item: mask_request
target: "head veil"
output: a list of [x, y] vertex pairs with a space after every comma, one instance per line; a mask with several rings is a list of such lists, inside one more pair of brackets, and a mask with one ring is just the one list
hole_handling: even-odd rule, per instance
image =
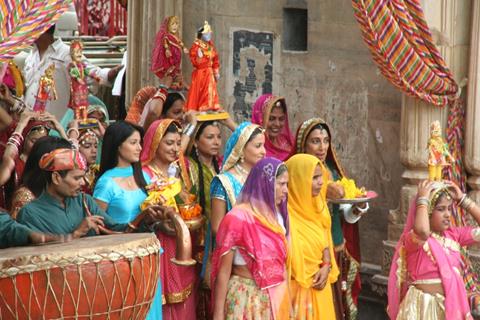
[[[332, 266], [329, 276], [330, 283], [334, 283], [337, 279], [339, 271], [334, 258], [333, 243], [331, 232], [331, 220], [329, 210], [326, 201], [326, 170], [322, 163], [314, 156], [306, 154], [298, 154], [291, 157], [286, 163], [289, 172], [288, 197], [288, 210], [290, 218], [290, 232], [289, 269], [291, 276], [303, 287], [307, 288], [311, 287], [314, 276], [323, 260], [321, 253], [325, 248], [329, 248]], [[314, 172], [317, 165], [321, 168], [324, 182], [319, 196], [312, 196], [312, 185]]]
[[[164, 136], [168, 128], [171, 124], [175, 124], [179, 130], [180, 134], [182, 132], [182, 128], [179, 122], [175, 120], [171, 119], [161, 119], [153, 122], [149, 127], [145, 135], [142, 149], [141, 158], [142, 165], [148, 165], [154, 158], [157, 150], [159, 146], [161, 140]], [[188, 166], [186, 162], [185, 158], [182, 152], [180, 152], [178, 164], [180, 168], [180, 172], [183, 182], [188, 191], [192, 186], [190, 178], [188, 172]]]
[[238, 126], [229, 138], [225, 146], [224, 160], [221, 172], [225, 172], [234, 167], [234, 166], [240, 159], [243, 153], [243, 150], [250, 137], [255, 130], [261, 126], [247, 122], [243, 122]]
[[331, 130], [327, 123], [321, 118], [312, 118], [303, 122], [298, 129], [296, 134], [295, 143], [296, 144], [295, 149], [296, 153], [305, 153], [305, 147], [308, 135], [309, 135], [315, 126], [320, 125], [327, 131], [330, 138], [330, 144], [329, 148], [327, 152], [326, 163], [328, 165], [333, 165], [336, 170], [340, 176], [340, 178], [345, 176], [345, 172], [343, 168], [338, 160], [335, 149], [332, 142], [333, 139]]
[[266, 137], [265, 147], [267, 152], [267, 157], [274, 157], [283, 161], [287, 159], [290, 155], [294, 146], [294, 138], [290, 130], [289, 125], [287, 107], [285, 100], [285, 98], [268, 94], [264, 94], [257, 99], [252, 110], [252, 123], [257, 124], [264, 127], [268, 120], [273, 107], [280, 103], [283, 107], [286, 116], [285, 124], [280, 133], [275, 143], [269, 140], [268, 135]]

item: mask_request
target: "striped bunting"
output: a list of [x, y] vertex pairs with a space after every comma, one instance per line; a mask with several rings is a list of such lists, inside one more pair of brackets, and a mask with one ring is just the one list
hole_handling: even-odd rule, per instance
[[10, 59], [23, 49], [29, 46], [57, 20], [64, 11], [66, 11], [71, 0], [0, 0], [0, 61], [4, 61]]

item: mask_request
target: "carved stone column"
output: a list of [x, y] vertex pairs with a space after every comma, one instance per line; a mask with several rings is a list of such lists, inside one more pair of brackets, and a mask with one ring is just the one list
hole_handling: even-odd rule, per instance
[[135, 0], [128, 2], [128, 26], [127, 49], [128, 58], [126, 88], [126, 103], [128, 107], [135, 93], [141, 88], [147, 85], [157, 85], [158, 81], [156, 77], [150, 70], [150, 57], [156, 34], [165, 17], [172, 15], [178, 15], [180, 22], [180, 28], [182, 25], [183, 0]]
[[467, 91], [468, 95], [466, 113], [465, 148], [465, 164], [469, 175], [468, 184], [473, 190], [469, 194], [478, 204], [480, 200], [480, 56], [480, 35], [478, 31], [480, 27], [480, 1], [474, 1], [472, 5], [472, 25], [470, 55], [470, 60], [468, 76], [468, 87]]
[[[384, 249], [382, 269], [382, 275], [376, 275], [373, 280], [378, 285], [386, 284], [386, 280], [390, 269], [391, 261], [396, 243], [400, 236], [406, 220], [410, 203], [416, 193], [418, 183], [428, 177], [427, 162], [427, 141], [429, 137], [429, 126], [432, 121], [437, 120], [441, 122], [445, 133], [447, 114], [448, 109], [434, 106], [417, 99], [403, 96], [402, 103], [401, 132], [401, 144], [400, 153], [402, 164], [406, 167], [402, 176], [405, 180], [405, 184], [401, 190], [399, 205], [397, 209], [391, 211], [389, 216], [388, 239], [384, 241]], [[432, 31], [437, 46], [457, 81], [466, 77], [468, 59], [470, 24], [470, 14], [471, 0], [452, 1], [444, 0], [424, 0], [422, 4], [429, 26]], [[477, 155], [480, 155], [480, 145], [477, 149]], [[476, 168], [480, 171], [480, 160]], [[480, 125], [477, 132], [480, 133]]]

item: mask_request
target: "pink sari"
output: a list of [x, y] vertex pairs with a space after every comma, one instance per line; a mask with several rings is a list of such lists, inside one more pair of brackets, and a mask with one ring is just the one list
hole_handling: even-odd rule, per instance
[[[444, 305], [445, 309], [445, 317], [447, 320], [466, 319], [473, 319], [470, 314], [470, 309], [464, 284], [462, 277], [454, 271], [454, 267], [448, 255], [437, 240], [432, 235], [426, 241], [429, 247], [438, 269], [445, 295]], [[405, 263], [408, 263], [405, 252], [407, 238], [413, 229], [416, 212], [416, 199], [414, 199], [410, 205], [408, 216], [403, 232], [397, 244], [390, 271], [388, 285], [388, 312], [390, 319], [396, 319], [399, 311], [399, 306], [407, 291], [409, 286], [408, 279], [402, 272], [406, 267]], [[444, 235], [447, 238], [455, 233], [447, 230]], [[422, 261], [417, 261], [422, 265]], [[425, 265], [429, 262], [425, 260]]]
[[272, 314], [274, 319], [288, 319], [290, 307], [289, 308], [290, 301], [287, 293], [286, 282], [286, 266], [285, 268], [287, 254], [286, 247], [286, 239], [284, 234], [273, 229], [264, 221], [257, 220], [257, 215], [244, 206], [237, 206], [230, 211], [223, 219], [217, 234], [216, 241], [217, 246], [213, 254], [212, 265], [211, 285], [214, 289], [215, 281], [219, 271], [220, 263], [222, 256], [237, 248], [247, 263], [247, 267], [250, 271], [258, 287], [263, 290], [267, 290], [270, 300]]
[[285, 125], [280, 133], [274, 142], [269, 139], [267, 134], [265, 143], [266, 153], [266, 157], [273, 157], [279, 160], [283, 161], [287, 160], [292, 153], [294, 146], [294, 138], [289, 127], [287, 107], [283, 97], [274, 96], [270, 94], [264, 94], [257, 99], [253, 107], [252, 114], [252, 123], [257, 124], [265, 128], [265, 124], [268, 120], [272, 109], [275, 105], [278, 102], [282, 103], [285, 108], [285, 117], [286, 115]]
[[[167, 235], [159, 231], [156, 234], [165, 252], [161, 256], [161, 270], [160, 275], [162, 284], [163, 314], [163, 319], [196, 319], [196, 307], [198, 274], [195, 266], [182, 266], [176, 265], [171, 262], [171, 258], [175, 257], [176, 249], [176, 237]], [[159, 145], [162, 138], [165, 134], [168, 127], [173, 123], [180, 127], [179, 123], [171, 119], [155, 120], [150, 126], [145, 136], [141, 159], [143, 165], [143, 170], [153, 179], [162, 179], [162, 176], [157, 176], [152, 168], [148, 165], [155, 156]]]

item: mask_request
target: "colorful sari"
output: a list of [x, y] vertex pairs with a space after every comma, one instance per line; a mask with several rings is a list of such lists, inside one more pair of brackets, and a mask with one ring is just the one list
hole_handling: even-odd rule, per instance
[[[340, 273], [339, 280], [335, 285], [335, 299], [337, 310], [337, 316], [343, 319], [343, 313], [346, 319], [356, 319], [358, 314], [358, 297], [361, 289], [360, 268], [360, 241], [358, 223], [347, 223], [342, 217], [338, 204], [331, 204], [332, 228], [332, 235], [335, 248], [335, 258], [339, 266]], [[327, 130], [330, 138], [330, 144], [324, 165], [328, 171], [329, 181], [337, 181], [346, 175], [336, 155], [335, 149], [332, 145], [332, 132], [324, 120], [320, 118], [312, 118], [302, 123], [299, 128], [296, 135], [296, 153], [304, 153], [306, 141], [313, 128], [320, 124]]]
[[239, 161], [243, 153], [244, 148], [251, 135], [258, 126], [249, 122], [242, 122], [235, 130], [227, 141], [225, 147], [224, 160], [220, 175], [219, 173], [212, 181], [210, 189], [211, 194], [211, 198], [216, 198], [225, 201], [227, 205], [227, 211], [230, 211], [232, 207], [236, 204], [236, 200], [243, 186], [243, 181], [239, 181], [235, 176], [227, 171], [234, 167]]
[[[389, 275], [388, 288], [388, 313], [391, 319], [408, 319], [410, 312], [423, 315], [423, 319], [459, 319], [473, 319], [471, 315], [464, 283], [460, 273], [462, 261], [460, 250], [462, 246], [470, 245], [480, 240], [480, 229], [469, 227], [450, 227], [441, 235], [432, 233], [424, 243], [419, 242], [416, 247], [411, 244], [418, 241], [411, 238], [415, 236], [413, 230], [416, 213], [416, 197], [411, 202], [406, 223], [402, 234], [396, 246]], [[428, 309], [425, 301], [432, 300], [430, 295], [416, 288], [413, 284], [432, 279], [423, 279], [423, 277], [431, 278], [433, 274], [443, 286], [444, 296], [435, 303], [441, 307]], [[448, 193], [447, 189], [442, 186], [433, 190], [430, 195], [430, 207], [434, 205], [433, 201], [440, 192]], [[423, 303], [417, 303], [419, 297]]]
[[[334, 258], [333, 242], [331, 234], [331, 219], [326, 200], [326, 170], [321, 162], [315, 156], [304, 154], [298, 154], [291, 157], [286, 163], [289, 174], [288, 210], [290, 218], [290, 228], [291, 232], [290, 239], [288, 267], [290, 278], [290, 285], [295, 319], [311, 320], [316, 319], [336, 319], [332, 288], [331, 284], [335, 283], [339, 274], [338, 268]], [[323, 259], [323, 251], [327, 248], [329, 249], [332, 266], [326, 286], [321, 290], [312, 288], [314, 276], [320, 269]], [[314, 170], [319, 165], [322, 169], [324, 183], [321, 194], [315, 197], [311, 196]]]
[[252, 123], [257, 124], [265, 128], [273, 108], [277, 103], [281, 103], [285, 111], [285, 124], [275, 141], [271, 141], [266, 134], [265, 148], [266, 148], [266, 157], [274, 157], [280, 160], [285, 161], [291, 154], [294, 147], [294, 138], [290, 130], [289, 126], [287, 106], [285, 100], [285, 98], [271, 95], [272, 94], [264, 94], [257, 99], [252, 110]]
[[[161, 258], [161, 276], [163, 299], [163, 315], [164, 319], [195, 319], [197, 275], [195, 266], [179, 266], [172, 263], [171, 259], [175, 257], [176, 249], [176, 237], [158, 231], [156, 234], [161, 243], [164, 252]], [[170, 124], [175, 123], [180, 129], [181, 127], [179, 123], [171, 119], [155, 120], [150, 126], [145, 135], [141, 158], [142, 163], [144, 166], [144, 171], [148, 173], [152, 181], [162, 179], [169, 179], [148, 165], [154, 158], [161, 140]]]
[[[265, 158], [258, 162], [251, 171], [240, 194], [237, 205], [225, 216], [220, 225], [217, 235], [217, 243], [212, 260], [212, 288], [215, 288], [215, 281], [220, 269], [221, 257], [233, 250], [238, 250], [245, 261], [246, 265], [253, 277], [254, 283], [248, 279], [236, 276], [231, 277], [225, 305], [227, 319], [290, 319], [290, 302], [286, 274], [287, 243], [286, 236], [289, 232], [286, 200], [278, 206], [275, 205], [275, 186], [277, 171], [282, 162], [273, 158]], [[246, 291], [237, 291], [236, 288], [244, 288]], [[268, 294], [268, 302], [263, 298]], [[249, 300], [245, 301], [247, 293]]]

